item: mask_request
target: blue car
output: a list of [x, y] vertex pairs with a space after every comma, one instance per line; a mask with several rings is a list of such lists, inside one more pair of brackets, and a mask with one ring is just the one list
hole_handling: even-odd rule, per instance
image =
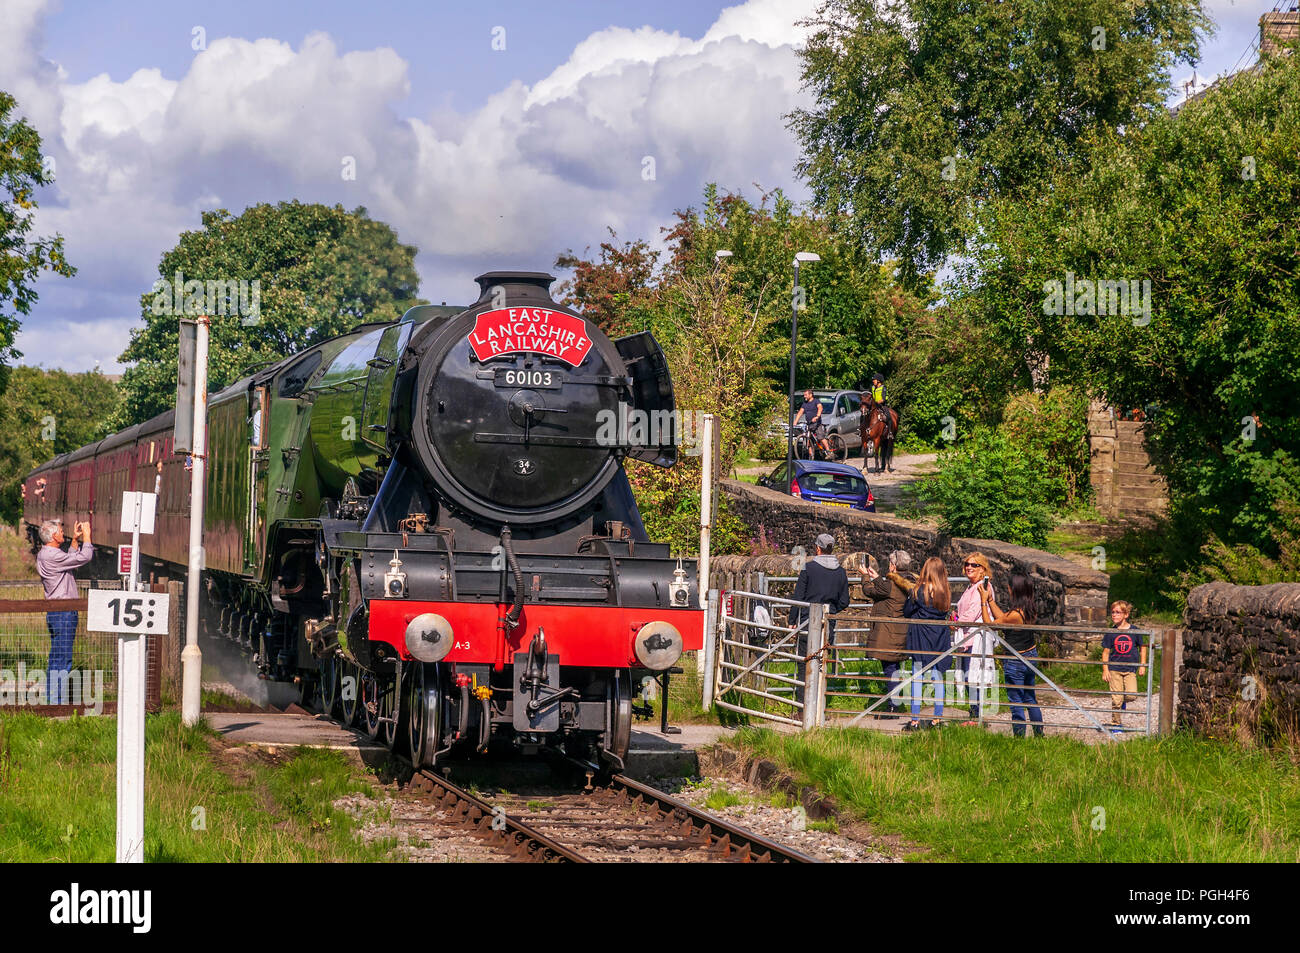
[[769, 475], [759, 478], [758, 485], [789, 494], [801, 499], [829, 505], [848, 507], [869, 512], [875, 512], [875, 501], [866, 479], [861, 470], [848, 464], [795, 459], [793, 463], [793, 480], [787, 474], [786, 464], [782, 463]]

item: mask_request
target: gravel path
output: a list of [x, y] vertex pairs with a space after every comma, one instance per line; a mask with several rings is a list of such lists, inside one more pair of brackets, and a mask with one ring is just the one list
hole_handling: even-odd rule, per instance
[[446, 811], [432, 809], [428, 803], [415, 797], [392, 797], [386, 794], [375, 800], [360, 794], [352, 794], [334, 801], [334, 806], [360, 822], [359, 837], [366, 844], [388, 839], [397, 841], [392, 860], [420, 863], [474, 862], [507, 863], [514, 860], [503, 851], [499, 851], [454, 823]]
[[[1146, 724], [1145, 681], [1140, 681], [1139, 699], [1121, 713], [1122, 734], [1112, 734], [1109, 730], [1111, 713], [1109, 695], [1081, 695], [1074, 700], [1087, 708], [1094, 719], [1106, 730], [1099, 732], [1085, 714], [1072, 706], [1042, 710], [1046, 735], [1067, 735], [1088, 744], [1104, 743], [1113, 740], [1123, 741], [1145, 736]], [[1011, 735], [1010, 710], [1003, 693], [996, 713], [985, 712], [984, 730]], [[911, 715], [905, 714], [896, 719], [880, 719], [870, 716], [858, 722], [857, 727], [901, 734]], [[968, 707], [965, 701], [945, 705], [943, 730], [957, 725], [968, 719]], [[1071, 705], [1066, 700], [1040, 682], [1035, 694], [1039, 705]], [[827, 711], [827, 724], [844, 726], [858, 713], [852, 712], [839, 713], [831, 709]], [[1158, 722], [1158, 698], [1153, 695], [1151, 717], [1153, 732]], [[926, 704], [922, 709], [920, 719], [923, 723], [934, 717], [934, 708]]]

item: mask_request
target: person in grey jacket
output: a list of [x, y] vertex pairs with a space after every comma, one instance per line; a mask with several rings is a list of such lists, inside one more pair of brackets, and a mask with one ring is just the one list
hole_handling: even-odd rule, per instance
[[[824, 532], [815, 539], [816, 555], [804, 565], [800, 572], [792, 599], [803, 602], [828, 604], [832, 613], [839, 613], [850, 605], [850, 597], [847, 573], [833, 554], [834, 537]], [[791, 624], [796, 625], [807, 619], [807, 609], [795, 608], [791, 614]], [[798, 637], [798, 655], [807, 656], [808, 637], [806, 632]], [[834, 641], [835, 620], [828, 620], [828, 641]], [[798, 667], [798, 677], [805, 680], [806, 664], [801, 662]], [[796, 690], [796, 700], [803, 701], [803, 691], [801, 687]]]
[[[872, 621], [866, 641], [868, 649], [867, 657], [879, 660], [888, 683], [889, 697], [886, 708], [879, 708], [878, 719], [896, 719], [903, 708], [898, 690], [901, 682], [899, 671], [904, 658], [907, 622], [880, 622]], [[880, 576], [875, 568], [869, 566], [866, 571], [867, 581], [863, 585], [864, 595], [873, 601], [871, 616], [878, 618], [902, 619], [904, 603], [911, 588], [915, 586], [915, 577], [910, 573], [911, 557], [906, 551], [898, 550], [889, 554], [889, 567], [887, 576]], [[902, 582], [895, 582], [893, 577], [898, 577]]]
[[[65, 553], [61, 547], [65, 539], [62, 522], [57, 520], [47, 520], [42, 523], [39, 533], [42, 544], [36, 558], [37, 570], [42, 579], [46, 600], [77, 599], [78, 593], [72, 571], [90, 562], [94, 555], [89, 522], [74, 524], [73, 546]], [[68, 683], [72, 662], [73, 646], [78, 620], [78, 612], [64, 610], [47, 612], [47, 626], [52, 640], [47, 669], [46, 705], [69, 704]]]

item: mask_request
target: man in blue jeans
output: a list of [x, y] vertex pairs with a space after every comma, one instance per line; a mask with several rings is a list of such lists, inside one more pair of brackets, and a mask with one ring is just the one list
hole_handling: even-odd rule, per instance
[[[75, 599], [79, 596], [72, 571], [92, 561], [94, 551], [90, 539], [90, 523], [77, 522], [74, 527], [73, 545], [66, 554], [61, 547], [65, 540], [61, 520], [45, 520], [40, 527], [40, 537], [43, 544], [36, 557], [37, 568], [43, 582], [46, 600]], [[53, 611], [47, 613], [47, 624], [52, 640], [47, 669], [47, 683], [46, 704], [55, 705], [71, 703], [68, 686], [78, 615], [77, 611]]]

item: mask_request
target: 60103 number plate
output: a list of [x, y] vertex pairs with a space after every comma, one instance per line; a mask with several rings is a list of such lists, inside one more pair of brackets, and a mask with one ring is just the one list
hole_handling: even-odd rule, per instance
[[494, 384], [498, 387], [504, 387], [538, 389], [562, 389], [566, 377], [563, 372], [547, 369], [526, 369], [498, 368], [495, 372]]

